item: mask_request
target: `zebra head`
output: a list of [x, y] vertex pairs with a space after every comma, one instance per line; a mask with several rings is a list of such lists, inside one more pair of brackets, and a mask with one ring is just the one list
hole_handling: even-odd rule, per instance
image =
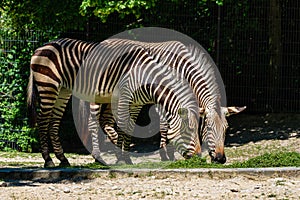
[[201, 147], [198, 133], [199, 117], [197, 114], [190, 110], [183, 108], [182, 108], [178, 110], [178, 113], [181, 119], [181, 125], [180, 129], [181, 135], [181, 144], [183, 148], [179, 149], [179, 151], [184, 158], [187, 159], [191, 158], [192, 156], [196, 155], [200, 156], [201, 154]]
[[206, 110], [202, 108], [200, 108], [200, 115], [203, 119], [201, 126], [200, 135], [202, 143], [203, 142], [207, 145], [209, 154], [211, 158], [212, 162], [220, 163], [223, 164], [226, 162], [226, 158], [224, 150], [225, 134], [228, 127], [228, 124], [226, 118], [227, 117], [233, 114], [236, 114], [244, 110], [247, 107], [221, 107], [219, 110], [215, 109], [208, 109]]

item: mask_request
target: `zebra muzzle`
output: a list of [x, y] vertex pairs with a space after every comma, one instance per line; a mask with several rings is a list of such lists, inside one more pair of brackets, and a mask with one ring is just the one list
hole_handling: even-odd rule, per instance
[[225, 154], [219, 153], [214, 152], [216, 151], [210, 151], [209, 154], [211, 158], [211, 160], [213, 163], [217, 163], [224, 164], [226, 162], [226, 158]]

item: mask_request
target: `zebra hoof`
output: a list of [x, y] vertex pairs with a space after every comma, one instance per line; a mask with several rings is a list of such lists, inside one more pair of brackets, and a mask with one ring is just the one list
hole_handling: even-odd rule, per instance
[[126, 164], [125, 160], [121, 160], [119, 158], [116, 162], [117, 165], [122, 165]]
[[51, 160], [44, 163], [44, 168], [51, 168], [55, 167], [55, 165], [53, 161]]
[[68, 160], [63, 160], [65, 161], [61, 161], [61, 164], [60, 162], [59, 167], [70, 167], [71, 166]]
[[125, 164], [129, 165], [133, 165], [133, 164], [132, 160], [128, 157], [129, 158], [125, 158]]
[[175, 161], [178, 160], [174, 157], [168, 159], [171, 161]]
[[98, 163], [103, 165], [104, 166], [108, 166], [108, 164], [101, 158], [97, 158], [96, 160], [95, 158], [95, 163]]
[[168, 161], [170, 160], [166, 157], [165, 157], [161, 158], [162, 163], [163, 162]]
[[133, 163], [130, 158], [129, 160], [127, 159], [118, 159], [116, 162], [117, 165], [125, 165], [123, 164], [129, 165], [133, 165]]
[[163, 151], [158, 152], [160, 153], [161, 162], [162, 161], [168, 161], [169, 160], [165, 152]]

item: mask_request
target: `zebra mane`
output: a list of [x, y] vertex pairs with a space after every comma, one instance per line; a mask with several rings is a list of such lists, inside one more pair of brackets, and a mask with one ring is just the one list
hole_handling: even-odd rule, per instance
[[215, 109], [219, 111], [222, 103], [224, 104], [226, 100], [226, 97], [224, 85], [221, 76], [215, 63], [213, 60], [204, 48], [199, 45], [200, 46], [191, 45], [187, 45], [186, 47], [192, 58], [192, 63], [195, 69], [199, 70], [204, 78], [206, 86], [209, 92], [210, 97], [210, 103], [212, 103], [208, 109]]

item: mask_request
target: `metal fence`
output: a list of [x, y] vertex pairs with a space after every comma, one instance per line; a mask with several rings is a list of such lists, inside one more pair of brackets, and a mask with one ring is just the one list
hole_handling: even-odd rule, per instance
[[[217, 63], [226, 87], [227, 99], [227, 105], [247, 106], [247, 112], [261, 113], [270, 112], [281, 112], [300, 113], [300, 107], [300, 26], [300, 2], [298, 1], [273, 1], [254, 0], [250, 2], [242, 3], [239, 8], [236, 3], [229, 3], [219, 7], [215, 5], [211, 6], [211, 15], [203, 18], [196, 19], [195, 14], [188, 9], [178, 8], [178, 12], [169, 13], [165, 20], [160, 20], [155, 16], [148, 16], [148, 21], [141, 21], [142, 26], [156, 26], [174, 29], [183, 33], [193, 38], [206, 48]], [[74, 32], [70, 31], [61, 33], [60, 37], [70, 37], [79, 39], [100, 41], [125, 29], [126, 25], [117, 18], [114, 20], [110, 20], [108, 24], [103, 24], [95, 20], [90, 20], [85, 27], [86, 32]], [[46, 41], [42, 33], [33, 31], [28, 33], [29, 40], [24, 36], [16, 39], [9, 36], [2, 37], [4, 46], [0, 48], [9, 51], [10, 46], [17, 45], [25, 41], [36, 44], [41, 41]], [[172, 18], [173, 20], [167, 21]]]

